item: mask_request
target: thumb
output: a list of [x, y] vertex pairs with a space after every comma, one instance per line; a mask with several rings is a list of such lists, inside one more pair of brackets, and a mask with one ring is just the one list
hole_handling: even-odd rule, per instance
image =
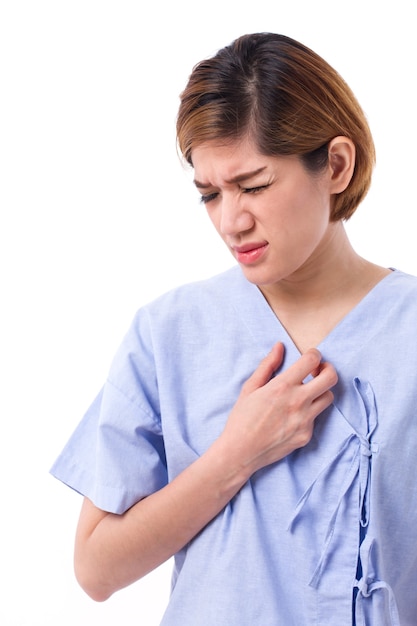
[[264, 357], [252, 375], [246, 381], [242, 388], [243, 395], [246, 395], [265, 385], [271, 378], [282, 362], [284, 354], [284, 346], [281, 342], [277, 342], [273, 347], [269, 353]]

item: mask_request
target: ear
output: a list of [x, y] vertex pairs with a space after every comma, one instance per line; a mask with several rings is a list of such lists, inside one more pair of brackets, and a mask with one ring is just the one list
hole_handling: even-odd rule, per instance
[[342, 192], [348, 187], [354, 172], [356, 152], [354, 143], [348, 138], [344, 136], [337, 136], [330, 141], [328, 149], [329, 159], [331, 193], [338, 194]]

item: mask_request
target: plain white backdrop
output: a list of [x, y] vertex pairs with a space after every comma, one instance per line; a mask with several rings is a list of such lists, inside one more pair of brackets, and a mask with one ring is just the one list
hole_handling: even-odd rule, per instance
[[178, 97], [194, 64], [245, 32], [270, 31], [285, 33], [309, 45], [335, 66], [353, 88], [370, 121], [377, 148], [377, 163], [372, 190], [347, 227], [357, 251], [378, 263], [417, 274], [417, 256], [415, 247], [416, 179], [415, 69], [416, 49], [412, 3], [358, 0], [342, 3], [324, 0], [274, 1], [180, 0], [149, 3], [120, 0], [1, 0], [0, 7], [0, 200], [1, 323], [0, 327], [1, 421], [0, 454], [1, 537], [0, 624], [4, 626], [106, 626], [111, 624], [157, 626], [169, 594], [170, 563], [101, 605], [87, 598], [74, 581], [72, 569], [73, 536], [81, 498], [48, 475], [49, 468], [104, 380], [111, 359], [137, 307], [175, 285], [216, 273], [233, 263], [215, 234], [175, 150], [175, 125]]

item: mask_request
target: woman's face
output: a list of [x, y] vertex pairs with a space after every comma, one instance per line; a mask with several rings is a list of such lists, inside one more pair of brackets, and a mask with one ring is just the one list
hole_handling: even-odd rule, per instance
[[331, 176], [327, 168], [322, 174], [312, 174], [306, 171], [298, 157], [274, 157], [261, 155], [251, 143], [245, 140], [229, 144], [222, 144], [210, 141], [196, 147], [192, 152], [196, 186], [202, 195], [202, 200], [216, 229], [241, 267], [247, 279], [260, 286], [270, 286], [284, 279], [290, 279], [311, 272], [321, 260], [331, 240], [335, 223], [329, 223], [331, 190]]

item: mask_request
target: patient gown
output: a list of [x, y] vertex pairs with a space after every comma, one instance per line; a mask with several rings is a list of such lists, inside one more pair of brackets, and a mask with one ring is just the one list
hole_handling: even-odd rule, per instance
[[[339, 377], [333, 404], [317, 418], [311, 442], [285, 458], [256, 472], [224, 509], [203, 530], [175, 556], [170, 599], [160, 626], [417, 626], [417, 278], [394, 269], [333, 330], [318, 347], [324, 358], [335, 366]], [[163, 486], [204, 453], [221, 432], [243, 384], [277, 340], [286, 346], [282, 372], [301, 355], [257, 287], [247, 281], [238, 266], [212, 278], [176, 288], [139, 309], [112, 362], [107, 380], [51, 469], [52, 474], [105, 510], [119, 514]]]

